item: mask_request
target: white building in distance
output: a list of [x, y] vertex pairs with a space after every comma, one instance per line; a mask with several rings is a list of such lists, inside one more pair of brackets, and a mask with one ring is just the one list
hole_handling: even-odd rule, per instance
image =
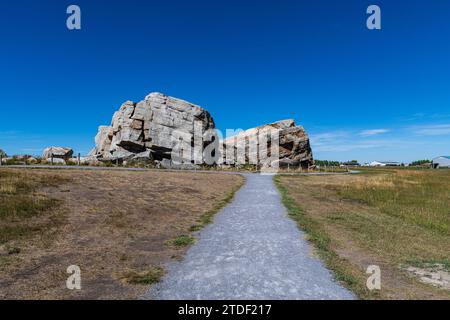
[[442, 156], [435, 158], [432, 162], [432, 166], [434, 169], [441, 168], [450, 168], [450, 156]]
[[395, 166], [401, 166], [401, 163], [397, 162], [389, 161], [374, 161], [369, 164], [372, 167], [378, 167]]

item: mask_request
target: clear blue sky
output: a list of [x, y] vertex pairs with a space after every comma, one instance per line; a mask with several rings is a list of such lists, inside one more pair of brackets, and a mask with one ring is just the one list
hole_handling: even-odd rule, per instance
[[[109, 124], [113, 113], [126, 100], [140, 101], [151, 91], [158, 91], [196, 103], [208, 109], [221, 130], [251, 127], [286, 118], [293, 118], [307, 129], [311, 136], [315, 158], [343, 160], [391, 160], [406, 161], [450, 154], [450, 0], [375, 1], [353, 0], [338, 1], [262, 0], [166, 0], [162, 1], [116, 0], [31, 1], [0, 1], [0, 147], [11, 154], [22, 153], [40, 154], [43, 148], [50, 145], [67, 145], [82, 153], [91, 150], [98, 125]], [[69, 31], [66, 27], [66, 7], [71, 4], [80, 5], [82, 12], [82, 31]], [[366, 28], [366, 7], [371, 4], [380, 5], [382, 12], [382, 30], [371, 31]]]

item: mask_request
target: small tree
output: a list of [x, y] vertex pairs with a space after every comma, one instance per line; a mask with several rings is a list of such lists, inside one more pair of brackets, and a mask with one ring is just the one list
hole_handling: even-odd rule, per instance
[[7, 155], [1, 148], [0, 150], [0, 156], [4, 158], [8, 156]]

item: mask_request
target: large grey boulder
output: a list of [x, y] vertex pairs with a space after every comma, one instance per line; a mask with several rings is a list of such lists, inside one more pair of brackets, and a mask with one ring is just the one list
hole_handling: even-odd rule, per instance
[[[214, 122], [209, 112], [199, 106], [183, 100], [167, 96], [160, 93], [151, 93], [143, 100], [137, 103], [126, 101], [113, 116], [111, 126], [101, 126], [95, 139], [96, 145], [90, 154], [101, 161], [114, 161], [143, 160], [147, 159], [152, 161], [165, 159], [172, 160], [172, 154], [175, 148], [183, 148], [179, 144], [191, 147], [194, 135], [195, 127], [199, 125], [202, 131], [215, 128]], [[180, 135], [186, 138], [183, 140], [177, 140]]]
[[73, 154], [73, 150], [71, 148], [65, 147], [56, 147], [52, 146], [54, 147], [49, 147], [45, 149], [44, 149], [42, 157], [45, 159], [57, 158], [67, 160], [71, 158]]
[[[114, 114], [110, 126], [100, 126], [95, 141], [96, 145], [89, 155], [101, 161], [151, 161], [159, 167], [166, 168], [198, 168], [198, 164], [202, 163], [234, 166], [241, 164], [236, 161], [228, 161], [226, 151], [236, 156], [239, 150], [238, 145], [246, 144], [244, 154], [240, 154], [245, 163], [253, 164], [251, 160], [256, 159], [256, 164], [260, 167], [270, 167], [299, 166], [306, 168], [313, 164], [313, 158], [308, 136], [302, 126], [297, 126], [293, 119], [284, 120], [250, 129], [242, 132], [235, 137], [223, 140], [221, 144], [204, 137], [207, 131], [215, 128], [214, 122], [209, 112], [199, 106], [183, 100], [167, 96], [160, 93], [151, 93], [143, 100], [139, 102], [126, 101]], [[270, 153], [271, 139], [265, 145], [261, 138], [264, 134], [276, 130], [279, 137], [279, 157], [261, 158], [262, 151]], [[203, 155], [203, 149], [212, 142], [217, 149], [213, 157]], [[251, 143], [258, 148], [248, 147]], [[186, 157], [185, 150], [191, 153]], [[211, 161], [204, 161], [207, 159], [215, 158]]]
[[[288, 119], [264, 125], [254, 128], [242, 131], [235, 136], [223, 140], [222, 163], [226, 165], [236, 165], [238, 158], [239, 148], [246, 151], [240, 158], [246, 162], [241, 164], [255, 164], [261, 167], [275, 167], [279, 168], [288, 167], [297, 167], [308, 168], [313, 165], [313, 156], [308, 135], [302, 126], [296, 125], [294, 120]], [[271, 155], [273, 135], [278, 138], [278, 156], [275, 158]], [[233, 162], [233, 157], [226, 158], [227, 154], [236, 154]], [[265, 159], [262, 154], [267, 156]], [[263, 139], [264, 136], [268, 137]]]

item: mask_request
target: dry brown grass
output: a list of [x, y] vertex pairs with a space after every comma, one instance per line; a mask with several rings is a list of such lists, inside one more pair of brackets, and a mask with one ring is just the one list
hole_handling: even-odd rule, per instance
[[[36, 192], [59, 204], [55, 213], [60, 217], [59, 223], [49, 228], [40, 228], [34, 232], [24, 231], [22, 236], [10, 238], [2, 246], [10, 248], [19, 248], [19, 254], [0, 254], [0, 297], [8, 299], [108, 299], [136, 298], [148, 288], [143, 284], [153, 282], [155, 278], [154, 270], [160, 270], [161, 266], [172, 258], [180, 257], [186, 249], [165, 244], [179, 236], [189, 234], [190, 227], [202, 224], [202, 218], [218, 208], [243, 182], [242, 176], [227, 174], [151, 171], [140, 172], [122, 171], [95, 171], [61, 170], [50, 174], [59, 178], [62, 183], [36, 185]], [[66, 289], [65, 282], [68, 276], [65, 269], [70, 265], [78, 265], [82, 270], [82, 291], [71, 291]], [[8, 169], [1, 170], [0, 174], [26, 174], [37, 181], [48, 180], [49, 170], [23, 171]], [[52, 215], [48, 209], [42, 211], [40, 218], [45, 220]], [[20, 224], [27, 220], [26, 215], [16, 219], [15, 223]], [[13, 187], [5, 186], [5, 192], [15, 191]]]
[[[450, 292], [420, 283], [407, 275], [401, 266], [414, 265], [425, 263], [439, 263], [447, 265], [450, 258], [450, 239], [448, 227], [450, 218], [450, 171], [383, 170], [361, 175], [321, 176], [297, 177], [283, 176], [277, 179], [285, 187], [288, 199], [292, 199], [301, 217], [301, 224], [312, 230], [313, 242], [318, 239], [325, 243], [323, 252], [328, 264], [346, 284], [363, 298], [414, 299], [450, 299]], [[365, 286], [367, 265], [380, 265], [382, 272], [382, 290], [369, 292]]]
[[13, 240], [19, 239], [40, 232], [44, 229], [51, 229], [60, 223], [61, 215], [55, 210], [58, 206], [59, 202], [50, 198], [44, 194], [40, 193], [38, 189], [45, 186], [48, 187], [67, 182], [67, 179], [52, 174], [40, 175], [35, 175], [28, 172], [17, 172], [9, 171], [0, 171], [0, 245], [3, 249], [9, 247], [8, 243]]

